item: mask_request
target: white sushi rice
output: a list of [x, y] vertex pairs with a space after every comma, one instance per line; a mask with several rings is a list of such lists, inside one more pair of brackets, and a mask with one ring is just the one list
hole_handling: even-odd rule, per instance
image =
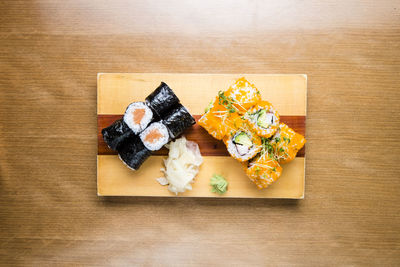
[[241, 155], [237, 149], [237, 145], [234, 143], [233, 142], [233, 138], [230, 138], [227, 142], [227, 149], [228, 151], [233, 157], [242, 159], [244, 161], [248, 160], [252, 158], [259, 152], [259, 148], [255, 145], [252, 146], [245, 155]]
[[[144, 130], [151, 121], [153, 118], [153, 113], [149, 107], [143, 102], [132, 102], [127, 108], [124, 115], [124, 121], [132, 131], [136, 134], [138, 134]], [[144, 109], [145, 113], [139, 124], [135, 123], [134, 112], [137, 109]]]
[[[169, 134], [168, 130], [166, 126], [160, 122], [155, 122], [153, 123], [152, 123], [142, 132], [139, 134], [141, 140], [147, 149], [154, 151], [161, 149], [164, 145], [168, 143], [169, 139]], [[153, 141], [155, 142], [150, 142], [146, 140], [146, 138], [153, 130], [157, 130], [161, 135], [162, 136]]]

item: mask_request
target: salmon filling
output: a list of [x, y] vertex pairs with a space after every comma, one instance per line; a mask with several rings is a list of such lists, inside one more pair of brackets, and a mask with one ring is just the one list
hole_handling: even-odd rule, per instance
[[163, 135], [157, 130], [159, 129], [155, 129], [151, 130], [146, 136], [145, 139], [146, 142], [153, 143], [159, 139], [163, 137]]
[[134, 122], [136, 123], [134, 124], [140, 124], [144, 116], [146, 111], [144, 110], [146, 109], [135, 109], [132, 113]]

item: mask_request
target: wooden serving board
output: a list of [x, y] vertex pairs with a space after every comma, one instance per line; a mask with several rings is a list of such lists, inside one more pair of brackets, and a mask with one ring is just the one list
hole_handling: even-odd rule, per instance
[[[307, 75], [232, 74], [196, 74], [162, 73], [99, 73], [97, 81], [98, 148], [97, 163], [97, 188], [99, 196], [176, 196], [167, 190], [167, 186], [161, 186], [155, 179], [164, 175], [159, 169], [163, 166], [162, 161], [168, 154], [167, 149], [162, 149], [149, 158], [138, 171], [133, 171], [127, 168], [119, 159], [115, 152], [109, 149], [102, 139], [101, 130], [121, 117], [129, 103], [136, 101], [141, 101], [159, 85], [162, 80], [172, 88], [183, 104], [194, 116], [198, 120], [211, 99], [216, 96], [219, 90], [226, 90], [237, 78], [244, 77], [255, 85], [260, 91], [263, 99], [271, 102], [281, 115], [281, 120], [298, 132], [305, 135], [307, 95]], [[282, 166], [283, 172], [279, 180], [266, 189], [260, 190], [247, 178], [239, 162], [229, 156], [223, 143], [211, 137], [203, 128], [196, 124], [185, 132], [186, 139], [198, 142], [204, 161], [196, 178], [192, 190], [178, 195], [178, 197], [224, 197], [247, 198], [288, 198], [299, 199], [304, 198], [305, 168], [305, 147], [301, 150], [293, 161]], [[209, 180], [214, 173], [223, 175], [229, 181], [229, 187], [227, 193], [221, 196], [210, 192]]]

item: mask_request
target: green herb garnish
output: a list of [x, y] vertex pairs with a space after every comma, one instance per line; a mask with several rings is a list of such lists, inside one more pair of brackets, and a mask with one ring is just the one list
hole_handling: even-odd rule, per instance
[[271, 143], [271, 140], [267, 138], [261, 138], [262, 142], [262, 152], [260, 153], [264, 154], [266, 153], [270, 159], [276, 159], [276, 156], [274, 152], [275, 152], [274, 147]]
[[236, 112], [236, 108], [232, 105], [236, 102], [235, 101], [232, 97], [225, 96], [224, 92], [223, 91], [219, 91], [218, 96], [219, 100], [219, 104], [224, 106], [227, 109], [228, 113], [232, 113]]

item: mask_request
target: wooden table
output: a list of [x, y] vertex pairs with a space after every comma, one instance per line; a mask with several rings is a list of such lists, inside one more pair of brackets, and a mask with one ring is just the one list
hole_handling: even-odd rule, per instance
[[[0, 263], [6, 265], [131, 265], [207, 266], [229, 264], [248, 265], [380, 265], [400, 265], [400, 138], [400, 2], [394, 1], [246, 1], [203, 1], [161, 3], [153, 1], [1, 1], [0, 6]], [[290, 200], [122, 198], [102, 198], [96, 196], [96, 76], [98, 72], [289, 73], [308, 73], [307, 159], [305, 200]]]

